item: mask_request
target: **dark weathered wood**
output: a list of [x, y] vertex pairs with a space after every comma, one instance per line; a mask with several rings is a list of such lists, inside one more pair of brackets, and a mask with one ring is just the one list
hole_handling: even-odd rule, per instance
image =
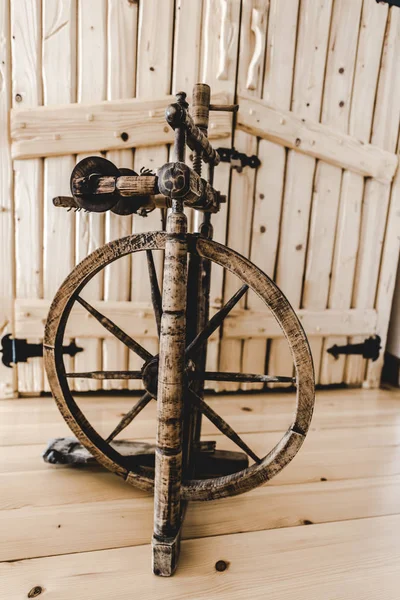
[[118, 327], [118, 326], [109, 319], [103, 315], [87, 302], [80, 295], [76, 296], [76, 300], [111, 333], [131, 350], [141, 357], [144, 361], [149, 360], [154, 357], [149, 352]]
[[232, 297], [209, 321], [202, 331], [199, 332], [195, 338], [189, 345], [186, 350], [186, 356], [191, 357], [197, 350], [214, 332], [217, 328], [221, 326], [224, 320], [230, 312], [239, 301], [248, 289], [248, 285], [243, 285]]
[[153, 255], [152, 251], [148, 250], [147, 249], [146, 254], [149, 275], [151, 292], [151, 296], [153, 307], [156, 323], [158, 335], [160, 335], [161, 320], [162, 312], [162, 300], [157, 278]]
[[91, 372], [74, 372], [66, 373], [66, 378], [84, 378], [100, 380], [114, 380], [123, 379], [127, 380], [132, 379], [141, 379], [142, 377], [141, 371], [93, 371]]
[[152, 399], [152, 395], [148, 392], [146, 392], [122, 419], [106, 439], [106, 442], [109, 442], [115, 439], [115, 437], [127, 427], [133, 420], [147, 405]]
[[261, 463], [261, 460], [233, 429], [228, 423], [209, 406], [206, 402], [190, 389], [189, 390], [191, 399], [198, 407], [204, 416], [206, 416], [221, 432], [238, 446], [252, 458], [257, 464]]
[[182, 202], [174, 200], [172, 211], [168, 218], [164, 265], [163, 292], [157, 398], [157, 426], [154, 494], [154, 529], [152, 542], [153, 556], [153, 570], [155, 574], [165, 576], [172, 575], [176, 568], [180, 545], [180, 532], [182, 521], [181, 491], [183, 454], [182, 449], [183, 403], [185, 391], [184, 375], [185, 367], [187, 259], [187, 220], [182, 211]]
[[[94, 157], [81, 161], [73, 171], [72, 188], [74, 204], [98, 212], [111, 209], [122, 215], [151, 210], [157, 205], [156, 194], [160, 191], [171, 207], [166, 233], [155, 232], [130, 236], [107, 244], [88, 257], [74, 269], [61, 286], [51, 306], [45, 330], [44, 358], [51, 389], [62, 414], [77, 438], [99, 463], [121, 476], [129, 483], [147, 491], [154, 490], [153, 570], [156, 575], [169, 576], [175, 571], [179, 553], [181, 528], [188, 500], [211, 500], [248, 491], [270, 479], [291, 461], [300, 448], [310, 425], [314, 403], [314, 377], [311, 355], [303, 329], [288, 301], [273, 282], [248, 260], [222, 245], [212, 241], [211, 213], [219, 209], [222, 198], [213, 187], [214, 165], [218, 164], [219, 157], [207, 139], [209, 112], [210, 108], [210, 90], [206, 84], [196, 84], [193, 94], [193, 118], [189, 113], [185, 93], [177, 93], [177, 102], [167, 109], [167, 120], [175, 130], [175, 161], [160, 168], [157, 177], [146, 174], [138, 176], [132, 172], [120, 171], [110, 162]], [[292, 354], [296, 378], [256, 374], [205, 372], [207, 341], [249, 289], [253, 290], [269, 308], [286, 336]], [[204, 382], [208, 380], [258, 382], [284, 382], [296, 384], [297, 403], [294, 421], [278, 444], [262, 458], [258, 457], [229, 424], [203, 400]], [[138, 251], [146, 251], [152, 301], [160, 340], [158, 353], [155, 357], [81, 297], [80, 293], [91, 278], [113, 261]], [[76, 300], [111, 333], [146, 362], [141, 371], [103, 371], [66, 373], [63, 362], [62, 343], [68, 316]], [[118, 424], [105, 441], [83, 415], [69, 389], [69, 380], [74, 377], [86, 377], [96, 379], [142, 379], [146, 392]], [[147, 405], [153, 397], [157, 399], [157, 434], [155, 450], [128, 455], [124, 446], [112, 441]], [[243, 282], [242, 288], [208, 321], [211, 265], [212, 261], [233, 273]], [[226, 436], [246, 453], [221, 454], [212, 443], [206, 447], [200, 442], [201, 415], [205, 416]], [[204, 211], [204, 217], [197, 235], [188, 234], [184, 205]], [[165, 250], [163, 291], [161, 299], [152, 250]], [[193, 170], [184, 163], [186, 143], [193, 151]], [[208, 181], [201, 178], [202, 160], [208, 163]], [[70, 207], [71, 201], [62, 199], [56, 203]], [[247, 455], [255, 461], [249, 467]], [[224, 109], [236, 110], [232, 105]]]
[[[246, 455], [242, 453], [215, 449], [215, 442], [206, 442], [194, 448], [194, 477], [201, 479], [230, 475], [248, 467], [248, 460]], [[49, 443], [42, 456], [44, 461], [50, 464], [61, 465], [81, 465], [94, 466], [99, 465], [93, 456], [75, 437], [67, 437], [54, 439]], [[111, 441], [110, 445], [116, 449], [123, 456], [133, 458], [133, 462], [152, 468], [154, 477], [155, 451], [155, 445], [144, 442], [125, 440]]]
[[87, 177], [75, 179], [73, 182], [73, 192], [74, 196], [79, 197], [87, 195], [89, 186], [92, 195], [112, 195], [128, 197], [154, 195], [158, 193], [157, 176], [136, 176], [128, 175], [119, 175], [114, 176], [99, 176], [95, 178], [91, 178], [91, 180]]
[[[45, 462], [52, 464], [83, 465], [90, 465], [97, 464], [94, 456], [74, 437], [67, 437], [65, 438], [58, 438], [50, 442], [42, 455]], [[120, 441], [110, 441], [110, 445], [118, 451], [123, 456], [129, 456], [142, 457], [145, 455], [154, 455], [155, 448], [154, 444], [149, 444], [145, 442], [129, 441], [122, 440]]]
[[209, 381], [247, 382], [252, 383], [260, 382], [267, 383], [290, 383], [295, 384], [296, 380], [295, 378], [282, 376], [276, 376], [253, 374], [226, 372], [195, 372], [189, 375], [191, 379], [199, 379]]
[[[283, 328], [293, 355], [296, 377], [297, 408], [293, 424], [279, 444], [257, 464], [251, 466], [235, 476], [233, 480], [229, 478], [187, 482], [182, 485], [181, 494], [184, 499], [206, 500], [245, 492], [265, 481], [280, 471], [294, 456], [299, 449], [309, 427], [314, 401], [313, 367], [307, 341], [299, 321], [286, 299], [273, 282], [249, 261], [226, 247], [202, 237], [187, 235], [189, 252], [228, 268], [245, 283], [240, 293], [245, 293], [248, 287], [254, 290], [265, 302]], [[167, 234], [151, 232], [114, 241], [95, 252], [75, 268], [59, 290], [51, 308], [46, 328], [44, 349], [46, 368], [53, 394], [63, 414], [80, 441], [95, 454], [98, 461], [111, 470], [124, 476], [128, 482], [146, 490], [153, 490], [154, 482], [146, 474], [132, 468], [127, 469], [123, 460], [93, 429], [80, 411], [69, 390], [56, 340], [61, 342], [71, 303], [84, 285], [101, 269], [117, 258], [141, 250], [165, 248]]]

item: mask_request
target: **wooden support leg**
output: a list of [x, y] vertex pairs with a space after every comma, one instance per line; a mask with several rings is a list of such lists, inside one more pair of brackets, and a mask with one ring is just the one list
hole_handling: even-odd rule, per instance
[[153, 555], [153, 571], [156, 575], [169, 576], [173, 574], [176, 568], [179, 555], [180, 541], [180, 532], [184, 510], [180, 496], [182, 476], [182, 433], [183, 411], [186, 328], [187, 260], [187, 244], [186, 240], [187, 224], [186, 216], [179, 211], [179, 207], [175, 207], [168, 219], [167, 230], [168, 235], [165, 252], [163, 292], [163, 312], [161, 322], [158, 392], [157, 397], [157, 433], [155, 467], [154, 512], [154, 530], [152, 543]]

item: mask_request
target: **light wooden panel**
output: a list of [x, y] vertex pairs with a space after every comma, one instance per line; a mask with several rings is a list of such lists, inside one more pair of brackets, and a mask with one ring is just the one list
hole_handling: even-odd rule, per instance
[[[9, 3], [3, 2], [0, 7], [0, 79], [2, 83], [0, 87], [0, 121], [2, 125], [0, 132], [0, 255], [9, 267], [0, 269], [0, 308], [1, 336], [13, 333], [13, 312], [15, 270], [11, 259], [14, 248], [14, 238], [13, 215], [14, 208], [13, 193], [13, 178], [11, 158], [9, 144], [9, 133], [8, 128], [12, 89], [11, 84], [11, 46], [10, 23], [10, 10]], [[6, 368], [1, 362], [0, 367], [0, 397], [15, 396], [17, 388], [16, 371]]]
[[[377, 332], [385, 339], [392, 294], [397, 252], [398, 176], [393, 179], [398, 162], [399, 90], [399, 11], [370, 0], [354, 0], [349, 7], [341, 0], [325, 0], [318, 5], [308, 0], [242, 0], [189, 0], [134, 2], [99, 0], [97, 10], [82, 0], [9, 0], [10, 14], [4, 21], [3, 50], [12, 45], [12, 90], [5, 60], [5, 79], [9, 86], [2, 89], [3, 108], [12, 100], [11, 129], [15, 194], [3, 211], [5, 255], [12, 253], [12, 235], [15, 228], [15, 280], [17, 328], [21, 337], [31, 333], [42, 339], [44, 306], [35, 300], [44, 297], [48, 302], [71, 267], [106, 239], [160, 227], [157, 211], [146, 219], [93, 215], [72, 215], [51, 206], [52, 195], [69, 194], [69, 174], [76, 160], [88, 153], [110, 150], [109, 157], [121, 166], [158, 168], [167, 158], [166, 145], [174, 136], [164, 120], [164, 110], [179, 87], [190, 93], [195, 80], [211, 84], [214, 103], [240, 102], [235, 146], [249, 154], [258, 153], [262, 163], [257, 172], [246, 168], [240, 175], [223, 163], [216, 171], [215, 187], [226, 194], [231, 186], [230, 202], [213, 219], [215, 239], [239, 250], [274, 278], [297, 310], [309, 333], [319, 382], [361, 384], [367, 372], [367, 385], [378, 385], [383, 358], [371, 366], [359, 358], [333, 360], [325, 351], [334, 343], [343, 344]], [[269, 372], [292, 371], [287, 345], [270, 319], [261, 325], [258, 299], [249, 294], [242, 302], [236, 323], [229, 318], [221, 340], [216, 334], [209, 344], [208, 369], [264, 372], [267, 354]], [[134, 284], [148, 275], [142, 257], [116, 265], [86, 291], [94, 299], [107, 298], [112, 311], [126, 313], [113, 302], [148, 302], [148, 289]], [[19, 391], [39, 391], [45, 388], [41, 358], [19, 366]], [[213, 271], [211, 302], [215, 309], [234, 292], [240, 283], [217, 266]], [[86, 350], [75, 359], [79, 369], [101, 368], [102, 341], [78, 338]], [[211, 113], [210, 136], [225, 146], [230, 145], [231, 114]], [[106, 336], [105, 362], [118, 368], [128, 365], [127, 353]], [[156, 353], [154, 326], [145, 306], [141, 341]], [[13, 291], [7, 262], [4, 278], [5, 327], [11, 328], [7, 311]], [[99, 389], [98, 381], [72, 382], [80, 391]], [[102, 337], [103, 333], [84, 320], [83, 331]], [[188, 211], [190, 226], [195, 229], [202, 216]], [[238, 384], [211, 384], [214, 389], [238, 389]], [[12, 193], [11, 181], [4, 175], [4, 197]], [[9, 386], [15, 374], [7, 370], [3, 381]], [[14, 228], [9, 224], [11, 206], [15, 213]], [[10, 160], [9, 148], [5, 151], [3, 164]], [[125, 143], [120, 136], [124, 130], [130, 136]], [[141, 382], [130, 382], [130, 388], [141, 387]], [[161, 279], [161, 254], [157, 268]], [[140, 366], [132, 356], [131, 367]], [[25, 249], [29, 238], [32, 251]], [[267, 334], [275, 339], [267, 344]]]
[[240, 109], [238, 113], [238, 128], [251, 134], [286, 146], [296, 151], [344, 168], [357, 172], [365, 176], [376, 178], [384, 182], [390, 182], [393, 178], [398, 162], [398, 158], [393, 152], [385, 151], [377, 145], [364, 144], [355, 138], [344, 134], [340, 134], [337, 129], [320, 124], [315, 120], [302, 118], [298, 112], [280, 111], [271, 108], [263, 101], [255, 101], [247, 95], [239, 95]]
[[[240, 93], [246, 91], [252, 99], [261, 97], [265, 58], [266, 38], [268, 18], [269, 2], [261, 1], [243, 3], [242, 8], [240, 27], [240, 37], [237, 84], [236, 91]], [[256, 171], [251, 169], [244, 169], [241, 174], [233, 169], [231, 176], [229, 215], [227, 237], [227, 245], [248, 258], [250, 252], [251, 232], [251, 224], [253, 212]], [[242, 340], [227, 340], [224, 334], [220, 348], [220, 371], [240, 371], [242, 358]], [[234, 138], [235, 148], [249, 156], [256, 154], [257, 150], [257, 140], [255, 136], [241, 131], [236, 131]], [[227, 271], [225, 275], [223, 297], [225, 303], [239, 290], [241, 284], [237, 277]], [[220, 390], [234, 391], [240, 388], [240, 384], [233, 382], [226, 382], [219, 386]], [[237, 306], [246, 307], [246, 300], [244, 296]], [[243, 225], [238, 227], [239, 223]]]
[[[267, 140], [259, 139], [258, 154], [261, 164], [257, 171], [254, 202], [254, 211], [252, 221], [250, 259], [273, 279], [274, 277], [278, 245], [286, 161], [286, 151], [284, 147]], [[294, 59], [299, 5], [298, 0], [271, 0], [269, 11], [263, 92], [264, 101], [269, 105], [286, 110], [290, 109], [291, 101]], [[266, 368], [266, 342], [262, 339], [254, 339], [252, 335], [243, 345], [242, 368], [243, 372], [264, 372]], [[260, 310], [262, 306], [261, 300], [253, 294], [248, 294], [247, 307], [252, 310]], [[242, 389], [257, 389], [263, 385], [242, 384]]]
[[[42, 162], [39, 158], [27, 161], [14, 161], [15, 239], [15, 292], [17, 297], [28, 298], [41, 298], [43, 294], [43, 262], [42, 239], [43, 207], [41, 199], [43, 194], [43, 177]], [[41, 61], [41, 0], [31, 0], [25, 3], [11, 1], [12, 69], [12, 89], [13, 105], [23, 105], [30, 107], [42, 103]], [[18, 391], [23, 392], [40, 392], [43, 388], [42, 359], [34, 358], [30, 362], [18, 365]], [[30, 243], [30, 251], [27, 251], [27, 239]], [[42, 335], [31, 341], [39, 342]]]
[[[102, 600], [114, 595], [117, 581], [120, 597], [128, 597], [133, 591], [145, 600], [160, 596], [167, 600], [185, 597], [200, 598], [206, 594], [216, 599], [225, 598], [240, 600], [251, 590], [252, 599], [264, 599], [266, 595], [284, 600], [308, 600], [315, 593], [327, 598], [339, 595], [346, 599], [357, 598], [364, 600], [381, 596], [388, 600], [397, 600], [399, 548], [397, 537], [400, 530], [400, 515], [363, 519], [270, 531], [264, 531], [183, 541], [179, 572], [166, 584], [165, 579], [154, 577], [150, 570], [150, 546], [91, 552], [2, 564], [0, 568], [4, 584], [11, 599], [22, 597], [40, 583], [47, 593], [58, 599], [92, 597]], [[216, 572], [215, 563], [223, 558], [230, 566], [224, 573]], [[312, 572], [305, 568], [305, 555], [312, 566]]]
[[[75, 214], [55, 209], [50, 199], [58, 195], [68, 195], [70, 175], [75, 163], [74, 156], [47, 157], [44, 161], [43, 198], [43, 296], [48, 299], [52, 299], [62, 281], [71, 270], [75, 262]], [[42, 22], [42, 55], [43, 101], [46, 105], [72, 102], [76, 101], [76, 30], [77, 8], [75, 0], [42, 0], [43, 17]], [[63, 360], [67, 369], [71, 367], [73, 361], [67, 357]], [[49, 390], [46, 377], [43, 389]], [[64, 74], [60, 81], [60, 72]]]
[[[107, 27], [108, 42], [107, 77], [107, 96], [109, 100], [124, 98], [132, 98], [136, 92], [137, 51], [138, 9], [137, 3], [123, 3], [113, 0], [109, 4]], [[104, 270], [104, 300], [109, 301], [128, 301], [130, 296], [130, 260], [128, 256], [118, 260]], [[128, 368], [128, 349], [115, 339], [105, 340], [103, 346], [103, 368], [109, 370], [124, 370]], [[131, 234], [132, 216], [123, 217], [110, 212], [106, 213], [105, 231], [106, 242]], [[107, 154], [107, 158], [118, 167], [133, 168], [133, 155], [131, 150], [127, 148], [122, 150], [113, 150]], [[103, 389], [123, 389], [127, 387], [127, 381], [114, 381], [116, 382], [103, 381]]]
[[[315, 336], [326, 336], [336, 332], [350, 335], [375, 333], [377, 325], [377, 313], [374, 309], [364, 310], [350, 309], [346, 311], [325, 310], [317, 311], [300, 309], [297, 313], [302, 324], [308, 334]], [[131, 335], [144, 339], [156, 337], [156, 332], [152, 307], [147, 303], [134, 302], [111, 301], [96, 301], [92, 303], [101, 313], [105, 314]], [[283, 337], [283, 333], [272, 315], [267, 310], [258, 311], [234, 309], [225, 321], [224, 336], [228, 339], [242, 339], [276, 337]], [[49, 306], [48, 301], [17, 300], [15, 308], [15, 329], [17, 335], [38, 336], [43, 328]], [[66, 337], [82, 336], [82, 338], [99, 337], [111, 339], [112, 335], [87, 313], [80, 305], [73, 309], [66, 327]], [[211, 339], [216, 340], [219, 333], [214, 333]], [[216, 313], [215, 307], [211, 307], [211, 315]]]
[[[382, 257], [377, 294], [376, 307], [378, 315], [377, 330], [380, 334], [382, 347], [385, 347], [388, 333], [392, 303], [393, 294], [395, 287], [395, 281], [396, 265], [398, 261], [400, 245], [400, 237], [398, 233], [400, 229], [400, 171], [398, 171], [393, 184], [384, 243], [382, 253]], [[369, 387], [377, 388], [380, 384], [381, 370], [383, 366], [384, 358], [383, 352], [376, 363], [369, 361], [366, 382]], [[398, 152], [400, 152], [400, 140], [399, 142]]]
[[[202, 38], [201, 70], [200, 81], [209, 84], [212, 90], [219, 92], [223, 90], [229, 94], [229, 102], [233, 102], [235, 93], [238, 64], [240, 13], [242, 3], [238, 0], [220, 0], [216, 2], [212, 0], [204, 0], [203, 5]], [[212, 269], [210, 297], [211, 305], [221, 306], [224, 298], [223, 294], [224, 278], [223, 270], [215, 266]], [[228, 224], [228, 209], [226, 205], [212, 220], [214, 232], [212, 238], [221, 243], [226, 243]], [[231, 180], [231, 172], [229, 164], [220, 164], [215, 172], [214, 187], [223, 193], [229, 194]], [[217, 370], [224, 367], [221, 358], [221, 345], [219, 339], [208, 344], [207, 355], [207, 368], [211, 370]], [[220, 387], [214, 383], [211, 387], [215, 389], [223, 389], [224, 385]], [[230, 146], [230, 139], [223, 143]]]
[[[312, 157], [289, 149], [287, 161], [277, 269], [276, 274], [276, 281], [296, 311], [300, 308], [302, 291], [303, 275], [305, 263], [314, 175], [316, 160]], [[307, 0], [300, 4], [293, 89], [291, 108], [298, 118], [315, 122], [319, 120], [321, 110], [332, 3], [328, 0], [320, 4]], [[291, 355], [286, 340], [272, 341], [270, 350], [269, 363], [270, 372], [291, 375], [293, 368]]]
[[[267, 432], [264, 448], [269, 449], [277, 443], [292, 422], [294, 407], [294, 395], [291, 395], [291, 401], [283, 406], [280, 411], [264, 409], [239, 399], [229, 404], [223, 398], [223, 404], [211, 398], [207, 399], [214, 409], [221, 414], [239, 434], [248, 434], [262, 432]], [[398, 406], [382, 409], [366, 409], [360, 404], [345, 412], [334, 409], [322, 411], [318, 418], [318, 428], [329, 438], [337, 436], [337, 429], [346, 429], [355, 436], [360, 429], [373, 427], [399, 426], [400, 420]], [[22, 419], [18, 427], [0, 423], [0, 444], [6, 446], [41, 444], [45, 446], [50, 439], [71, 435], [70, 430], [61, 417], [45, 419], [39, 428], [40, 416], [36, 416], [28, 421]], [[80, 406], [85, 406], [89, 419], [95, 426], [100, 435], [107, 435], [112, 431], [124, 412], [132, 406], [132, 398], [128, 399], [105, 411], [91, 410], [79, 399]], [[151, 404], [126, 430], [124, 439], [154, 439], [156, 427], [155, 403]], [[202, 433], [206, 436], [216, 436], [216, 429], [208, 420], [204, 418]], [[324, 436], [320, 436], [320, 448], [324, 443]], [[243, 410], [244, 406], [253, 410]]]
[[[387, 7], [369, 0], [363, 4], [352, 93], [349, 126], [349, 133], [365, 143], [370, 142], [370, 137], [383, 42], [387, 16]], [[351, 305], [354, 278], [359, 241], [364, 184], [364, 177], [346, 170], [343, 174], [331, 281], [328, 306], [334, 309], [348, 309]], [[344, 345], [348, 342], [348, 338], [333, 337], [325, 340], [322, 353], [320, 380], [322, 384], [340, 383], [344, 380], [345, 356], [341, 356], [336, 360], [325, 351], [334, 344]]]
[[[106, 0], [99, 0], [95, 11], [91, 4], [81, 0], [78, 4], [78, 41], [77, 45], [78, 53], [78, 102], [100, 101], [106, 99], [107, 67], [107, 40], [106, 33], [107, 5]], [[75, 241], [76, 263], [80, 262], [89, 254], [104, 243], [104, 215], [79, 211], [76, 218], [76, 236]], [[100, 339], [85, 339], [79, 337], [75, 340], [79, 347], [83, 348], [83, 352], [76, 355], [74, 362], [74, 368], [77, 372], [89, 370], [100, 370], [102, 365], [102, 345]], [[102, 299], [103, 282], [100, 274], [85, 288], [84, 296], [87, 300]], [[101, 386], [100, 381], [87, 379], [75, 379], [74, 384], [75, 389], [81, 392], [98, 390]], [[93, 68], [93, 51], [96, 51], [96, 68]], [[79, 154], [76, 161], [82, 160], [87, 155]]]
[[[150, 540], [153, 524], [153, 498], [120, 482], [118, 486], [114, 486], [114, 497], [107, 499], [107, 488], [106, 477], [96, 473], [97, 490], [91, 489], [88, 474], [76, 485], [80, 477], [69, 477], [64, 469], [58, 473], [63, 477], [47, 478], [47, 490], [56, 499], [54, 504], [42, 506], [31, 501], [31, 506], [18, 510], [21, 491], [17, 492], [17, 502], [9, 504], [10, 509], [0, 510], [0, 519], [4, 542], [0, 543], [0, 560], [17, 560], [29, 556], [30, 558], [105, 549], [111, 545], [115, 548], [146, 544]], [[189, 539], [299, 526], [305, 522], [320, 523], [389, 515], [397, 513], [400, 496], [400, 475], [392, 477], [278, 486], [264, 486], [247, 495], [223, 500], [217, 503], [197, 503], [190, 505], [184, 527], [183, 537]], [[57, 494], [69, 480], [71, 487], [60, 511], [57, 501]], [[93, 495], [92, 500], [85, 498], [85, 489], [89, 489]], [[71, 503], [71, 496], [76, 500]]]
[[[303, 308], [321, 310], [326, 309], [329, 291], [341, 186], [342, 182], [342, 168], [320, 160], [317, 164], [314, 181], [308, 245], [303, 288], [302, 303]], [[337, 0], [334, 4], [332, 12], [321, 119], [322, 123], [334, 129], [337, 135], [346, 133], [348, 128], [350, 101], [357, 47], [362, 2], [358, 0], [353, 1], [350, 6], [345, 0]], [[316, 382], [320, 383], [320, 370], [322, 355], [323, 339], [310, 337], [309, 341], [311, 350], [313, 356]], [[344, 159], [346, 152], [346, 145], [342, 138], [340, 156]], [[362, 164], [362, 160], [359, 156], [354, 162], [358, 166]], [[359, 147], [363, 152], [364, 147], [360, 142]], [[324, 147], [329, 146], [326, 141]]]
[[[173, 37], [174, 29], [174, 4], [169, 0], [163, 3], [161, 8], [153, 0], [142, 5], [139, 14], [139, 35], [137, 69], [137, 97], [151, 97], [160, 94], [169, 94], [171, 82]], [[147, 263], [145, 252], [133, 257], [131, 263], [131, 298], [132, 302], [143, 301], [150, 302], [150, 290]], [[135, 153], [135, 169], [138, 173], [142, 167], [151, 168], [154, 172], [168, 160], [168, 151], [165, 145], [151, 148], [147, 146]], [[135, 215], [133, 219], [133, 233], [147, 232], [150, 228], [159, 229], [161, 224], [159, 211], [155, 210], [146, 220]], [[161, 289], [163, 270], [162, 272], [163, 252], [153, 252], [154, 259], [157, 266], [158, 280]], [[158, 341], [156, 335], [151, 339], [141, 340], [153, 355], [158, 354]], [[129, 366], [133, 369], [140, 369], [143, 365], [143, 360], [130, 353], [129, 360]], [[138, 381], [133, 381], [129, 383], [130, 389], [143, 388], [142, 383]], [[163, 35], [161, 41], [156, 34], [157, 30], [163, 30]], [[153, 329], [156, 321], [152, 310], [151, 325]], [[164, 119], [164, 128], [168, 126]]]
[[[365, 186], [361, 226], [360, 240], [353, 293], [352, 306], [359, 308], [374, 307], [386, 225], [391, 189], [389, 184], [373, 180], [367, 180]], [[390, 9], [385, 37], [377, 93], [371, 139], [372, 143], [393, 152], [397, 149], [399, 131], [400, 107], [400, 82], [398, 77], [400, 49], [400, 12]], [[346, 366], [346, 382], [351, 383], [359, 383], [363, 381], [365, 376], [366, 361], [361, 357], [349, 357]], [[393, 265], [393, 278], [397, 269]]]
[[[27, 110], [17, 109], [12, 112], [12, 153], [14, 158], [29, 158], [73, 153], [86, 153], [101, 150], [118, 150], [134, 147], [163, 144], [173, 142], [173, 130], [165, 123], [165, 107], [175, 99], [161, 92], [162, 87], [158, 86], [154, 94], [145, 95], [145, 99], [117, 99], [107, 102], [68, 104]], [[230, 119], [226, 113], [211, 113], [210, 126], [210, 137], [215, 139], [230, 136]], [[113, 26], [128, 24], [125, 20], [116, 17]], [[114, 77], [118, 74], [117, 62], [113, 62], [110, 68], [114, 70]], [[131, 17], [135, 7], [127, 8], [123, 10], [128, 11], [127, 18]], [[121, 136], [122, 131], [129, 135], [125, 143]], [[224, 99], [223, 95], [217, 100], [222, 104]], [[133, 56], [128, 53], [124, 60]], [[167, 69], [164, 75], [170, 75]], [[129, 29], [131, 34], [136, 30]], [[135, 41], [133, 36], [130, 43]]]

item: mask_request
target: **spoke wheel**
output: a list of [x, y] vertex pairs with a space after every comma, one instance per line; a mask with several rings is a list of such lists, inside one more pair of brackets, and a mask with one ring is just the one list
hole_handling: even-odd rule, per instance
[[[223, 245], [195, 235], [188, 235], [188, 253], [210, 260], [235, 274], [244, 283], [235, 295], [213, 316], [205, 327], [186, 347], [186, 372], [188, 383], [188, 396], [193, 405], [223, 433], [253, 459], [254, 464], [233, 474], [207, 479], [182, 481], [182, 497], [186, 500], [209, 500], [239, 494], [254, 488], [270, 479], [292, 460], [302, 445], [310, 424], [314, 403], [314, 377], [312, 360], [307, 340], [301, 325], [288, 301], [272, 280], [248, 260]], [[155, 379], [157, 375], [158, 360], [110, 320], [85, 301], [80, 294], [87, 283], [101, 270], [118, 258], [140, 251], [146, 251], [151, 285], [151, 293], [157, 328], [160, 322], [161, 300], [151, 251], [165, 249], [165, 232], [149, 232], [116, 240], [98, 249], [79, 264], [66, 279], [57, 293], [50, 309], [45, 330], [44, 347], [45, 366], [53, 395], [64, 418], [79, 440], [103, 466], [121, 476], [131, 484], [148, 491], [154, 489], [154, 479], [146, 466], [134, 465], [129, 459], [109, 444], [156, 395]], [[210, 372], [198, 374], [190, 358], [218, 327], [248, 289], [253, 290], [271, 310], [286, 337], [292, 354], [296, 375], [293, 381], [296, 386], [296, 410], [293, 422], [277, 445], [263, 458], [258, 457], [232, 428], [191, 387], [191, 381], [206, 380], [260, 382], [291, 381], [291, 378], [265, 375]], [[63, 361], [62, 348], [65, 328], [74, 302], [79, 303], [109, 331], [145, 362], [141, 371], [66, 373]], [[146, 391], [107, 438], [103, 438], [88, 421], [75, 401], [68, 385], [70, 377], [85, 377], [101, 379], [142, 379]]]

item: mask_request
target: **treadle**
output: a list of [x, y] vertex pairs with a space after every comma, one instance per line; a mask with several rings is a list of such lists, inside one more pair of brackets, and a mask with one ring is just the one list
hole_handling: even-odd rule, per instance
[[[194, 476], [198, 479], [202, 479], [229, 475], [248, 467], [248, 458], [244, 453], [224, 450], [217, 450], [214, 442], [200, 442], [194, 453]], [[91, 453], [73, 437], [57, 438], [51, 441], [42, 455], [45, 462], [51, 464], [76, 465], [94, 465], [98, 463]], [[112, 442], [109, 444], [123, 456], [132, 457], [134, 464], [154, 468], [155, 445], [144, 442], [122, 440]]]
[[[51, 440], [42, 455], [45, 462], [51, 464], [80, 465], [97, 464], [96, 459], [76, 438], [72, 437], [58, 438]], [[120, 440], [111, 442], [110, 445], [123, 456], [140, 456], [145, 457], [154, 454], [155, 445], [143, 442], [137, 442]]]

